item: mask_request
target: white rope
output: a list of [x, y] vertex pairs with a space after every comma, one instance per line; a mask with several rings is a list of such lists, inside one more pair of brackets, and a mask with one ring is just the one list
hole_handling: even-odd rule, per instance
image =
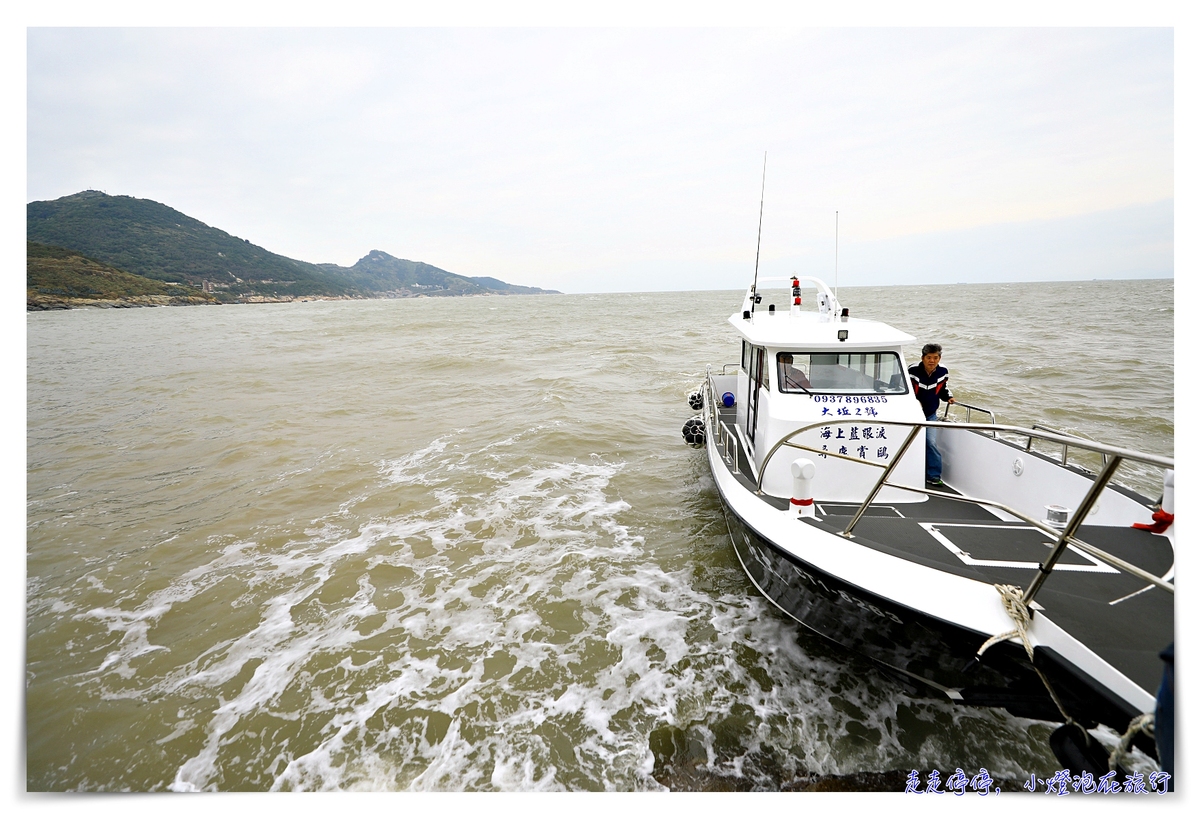
[[[1034, 657], [1034, 650], [1026, 632], [1032, 617], [1022, 601], [1022, 590], [1016, 586], [995, 584], [994, 586], [1001, 595], [1004, 608], [1015, 626], [1014, 630], [993, 636], [984, 643], [976, 653], [977, 660], [993, 645], [1014, 637], [1020, 637], [1032, 665]], [[1128, 752], [1135, 735], [1140, 731], [1153, 738], [1154, 734], [1154, 721], [1153, 714], [1146, 713], [1135, 717], [1108, 759], [1110, 770], [1115, 770]], [[1035, 664], [1034, 669], [1042, 680], [1051, 697], [1068, 725], [1076, 722], [1069, 716], [1045, 675]]]
[[1127, 730], [1116, 747], [1109, 756], [1109, 769], [1113, 771], [1129, 751], [1134, 736], [1140, 731], [1154, 739], [1154, 717], [1152, 713], [1144, 713], [1132, 719]]
[[1016, 626], [1014, 630], [991, 637], [977, 651], [976, 658], [982, 657], [983, 653], [993, 645], [1016, 636], [1020, 638], [1031, 661], [1033, 660], [1033, 649], [1027, 635], [1027, 629], [1030, 622], [1030, 616], [1028, 610], [1023, 603], [1021, 589], [1014, 586], [994, 584], [994, 587], [1000, 592], [1005, 610]]
[[1028, 608], [1023, 603], [1021, 589], [1015, 586], [994, 584], [1001, 597], [1006, 612], [1016, 627], [1011, 631], [993, 636], [984, 643], [976, 653], [976, 659], [982, 658], [983, 653], [995, 644], [1009, 639], [1015, 636], [1020, 638], [1031, 664], [1045, 686], [1049, 694], [1063, 716], [1065, 723], [1071, 724], [1075, 721], [1068, 715], [1063, 705], [1046, 677], [1034, 662], [1034, 649], [1027, 635], [1027, 631], [1031, 618]]

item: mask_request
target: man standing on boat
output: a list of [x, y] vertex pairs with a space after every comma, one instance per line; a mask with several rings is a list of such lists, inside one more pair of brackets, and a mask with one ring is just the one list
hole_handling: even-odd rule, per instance
[[[913, 384], [914, 392], [921, 405], [923, 413], [928, 421], [936, 421], [939, 403], [944, 401], [949, 404], [956, 403], [948, 384], [948, 370], [940, 365], [942, 347], [938, 344], [928, 343], [922, 349], [922, 363], [911, 366], [908, 371]], [[926, 481], [929, 486], [941, 487], [945, 485], [941, 479], [942, 463], [941, 455], [936, 445], [936, 429], [926, 429]]]

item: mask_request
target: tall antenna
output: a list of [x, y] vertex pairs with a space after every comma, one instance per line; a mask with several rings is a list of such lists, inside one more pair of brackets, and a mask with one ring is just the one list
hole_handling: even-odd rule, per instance
[[838, 211], [835, 210], [835, 299], [837, 298], [838, 288], [837, 282], [838, 280]]
[[756, 257], [754, 281], [752, 288], [754, 296], [751, 301], [751, 311], [753, 314], [758, 299], [757, 292], [757, 276], [759, 264], [759, 258], [761, 246], [761, 230], [763, 211], [763, 203], [765, 196], [765, 185], [766, 153], [764, 150], [764, 159], [762, 189], [760, 196], [760, 219], [758, 231], [758, 242], [756, 250]]

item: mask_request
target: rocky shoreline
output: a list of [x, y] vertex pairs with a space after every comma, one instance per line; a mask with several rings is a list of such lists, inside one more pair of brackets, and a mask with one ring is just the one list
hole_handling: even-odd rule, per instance
[[[47, 296], [39, 294], [37, 298], [27, 294], [27, 311], [41, 311], [75, 309], [117, 309], [146, 307], [305, 302], [322, 301], [372, 300], [406, 298], [466, 297], [493, 297], [507, 294], [501, 293], [472, 293], [460, 294], [389, 292], [372, 296], [350, 295], [265, 296], [261, 295], [242, 296], [235, 300], [222, 301], [198, 296], [174, 296], [152, 295], [122, 297], [118, 299], [99, 299]], [[555, 294], [553, 290], [538, 294]]]
[[117, 309], [170, 306], [219, 305], [226, 304], [259, 303], [283, 303], [307, 301], [342, 300], [361, 300], [361, 297], [347, 296], [251, 296], [235, 301], [223, 301], [197, 296], [172, 296], [149, 295], [124, 297], [117, 299], [100, 299], [57, 297], [27, 298], [27, 311], [42, 311], [76, 309]]
[[133, 296], [116, 299], [97, 299], [62, 297], [27, 298], [27, 311], [38, 311], [86, 308], [103, 308], [101, 309], [214, 304], [219, 302], [197, 296], [173, 296], [147, 295], [145, 296]]

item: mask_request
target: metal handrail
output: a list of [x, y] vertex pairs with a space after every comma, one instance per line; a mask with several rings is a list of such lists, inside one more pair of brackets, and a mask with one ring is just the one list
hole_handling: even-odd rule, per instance
[[[706, 371], [707, 376], [703, 386], [706, 392], [705, 401], [708, 412], [706, 420], [706, 428], [715, 430], [719, 430], [719, 436], [726, 461], [732, 468], [732, 474], [741, 474], [738, 463], [741, 440], [737, 435], [730, 432], [729, 428], [720, 422], [715, 397], [715, 392], [711, 378], [711, 366]], [[730, 441], [732, 439], [734, 451], [731, 458], [729, 451]], [[747, 451], [747, 460], [753, 469], [754, 464]]]
[[[1040, 424], [1034, 423], [1031, 428], [1034, 430], [1039, 430], [1049, 432], [1054, 434], [1063, 435], [1064, 433], [1059, 430]], [[1068, 450], [1068, 446], [1064, 443], [1061, 448], [1061, 454], [1060, 461], [1061, 465], [1067, 465]], [[1033, 452], [1032, 446], [1034, 438], [1029, 435], [1025, 448], [1025, 452]]]
[[[1032, 424], [1031, 428], [1035, 430], [1040, 430], [1060, 435], [1070, 436], [1065, 433], [1057, 429], [1041, 424]], [[1064, 466], [1068, 466], [1068, 446], [1063, 443], [1060, 458], [1060, 464]], [[1107, 467], [1109, 460], [1109, 454], [1102, 452], [1100, 454], [1102, 468]], [[1025, 447], [1025, 452], [1033, 452], [1032, 448], [1034, 437], [1028, 437]]]
[[[972, 411], [983, 413], [989, 417], [990, 423], [994, 425], [996, 422], [995, 414], [989, 409], [972, 405], [961, 401], [956, 400], [954, 404], [947, 403], [942, 417], [943, 420], [948, 420], [951, 406], [959, 406], [965, 408], [967, 412], [966, 422], [970, 424]], [[995, 431], [991, 431], [991, 436], [995, 439], [997, 436]]]
[[[1166, 468], [1174, 468], [1173, 458], [1158, 456], [1075, 437], [1060, 434], [1042, 433], [1027, 428], [1000, 424], [967, 423], [934, 421], [887, 421], [878, 421], [881, 425], [905, 427], [914, 426], [963, 430], [1008, 432], [1024, 436], [1033, 435], [1040, 439], [1056, 443], [1065, 443], [1076, 448]], [[855, 422], [856, 418], [836, 419], [827, 418], [794, 430], [775, 444], [764, 459], [763, 471], [773, 455], [784, 443], [797, 435], [822, 426], [835, 425]], [[874, 465], [854, 458], [847, 458], [853, 461]], [[761, 480], [758, 487], [761, 491]]]
[[[923, 489], [897, 484], [889, 484], [894, 487], [919, 493], [923, 493], [958, 502], [990, 506], [1014, 516], [1045, 534], [1057, 538], [1061, 533], [1044, 522], [1028, 516], [1018, 510], [1001, 503], [984, 499], [942, 492], [927, 488]], [[1069, 538], [1070, 544], [1107, 564], [1172, 593], [1175, 587], [1160, 578], [1081, 540], [1073, 535]]]
[[[762, 495], [762, 484], [769, 463], [777, 451], [786, 446], [882, 469], [882, 473], [840, 536], [852, 540], [852, 531], [884, 486], [968, 502], [1000, 509], [1032, 525], [1056, 540], [1046, 561], [1039, 566], [1038, 571], [1021, 600], [1027, 608], [1069, 545], [1080, 547], [1091, 555], [1116, 568], [1173, 593], [1174, 587], [1159, 578], [1077, 538], [1075, 534], [1124, 459], [1171, 469], [1175, 468], [1173, 459], [1108, 445], [1056, 433], [992, 423], [953, 423], [938, 421], [884, 421], [883, 426], [912, 427], [898, 454], [886, 465], [816, 449], [793, 441], [797, 435], [821, 427], [856, 422], [849, 419], [824, 419], [797, 429], [785, 436], [772, 447], [764, 458], [756, 483], [756, 493]], [[943, 492], [916, 489], [902, 484], [892, 483], [888, 479], [922, 427], [933, 428], [950, 428], [983, 432], [1010, 432], [1099, 453], [1107, 461], [1061, 533], [999, 502], [977, 498], [963, 498]]]
[[[722, 441], [724, 452], [724, 458], [731, 467], [733, 475], [740, 474], [740, 470], [738, 464], [740, 443], [737, 437], [732, 433], [726, 425], [721, 424], [718, 419], [717, 424], [721, 431], [722, 435]], [[731, 439], [733, 442], [733, 454], [731, 456], [729, 451]]]

